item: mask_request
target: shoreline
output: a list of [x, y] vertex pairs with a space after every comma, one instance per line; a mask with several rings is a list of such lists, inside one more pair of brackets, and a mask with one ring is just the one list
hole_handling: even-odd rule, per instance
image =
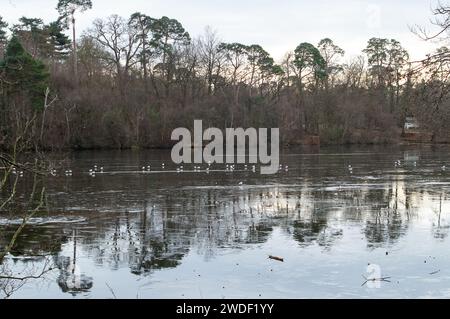
[[[336, 147], [354, 147], [358, 146], [365, 147], [388, 146], [445, 146], [450, 145], [450, 142], [418, 142], [400, 141], [393, 143], [336, 143], [334, 144], [330, 143], [314, 144], [289, 144], [280, 146], [280, 150], [286, 150], [300, 148], [304, 147], [309, 148]], [[47, 152], [71, 152], [94, 151], [133, 151], [137, 152], [142, 151], [156, 150], [165, 151], [165, 150], [170, 151], [173, 146], [167, 146], [130, 147], [93, 147], [71, 148], [44, 148], [40, 151]], [[0, 152], [7, 152], [11, 150], [7, 148], [0, 148]], [[36, 153], [34, 149], [29, 149], [28, 153]]]

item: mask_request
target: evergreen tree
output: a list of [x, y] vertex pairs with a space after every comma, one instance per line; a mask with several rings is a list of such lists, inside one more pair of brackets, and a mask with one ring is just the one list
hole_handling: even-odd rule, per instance
[[70, 52], [71, 42], [68, 36], [64, 34], [64, 30], [63, 27], [59, 21], [55, 21], [46, 26], [46, 29], [48, 34], [49, 54], [53, 59], [60, 60], [66, 58]]
[[0, 90], [3, 94], [5, 104], [8, 105], [12, 102], [21, 101], [28, 103], [35, 109], [41, 109], [44, 103], [45, 91], [48, 85], [48, 81], [49, 75], [45, 66], [42, 62], [34, 58], [25, 50], [16, 36], [13, 36], [8, 44], [3, 61], [0, 61]]
[[22, 45], [33, 57], [40, 57], [45, 55], [47, 50], [47, 45], [46, 40], [47, 36], [46, 34], [43, 20], [39, 18], [35, 18], [21, 17], [19, 20], [20, 23], [12, 26], [13, 35], [17, 37], [20, 41]]
[[4, 20], [3, 22], [3, 19], [0, 15], [0, 59], [2, 58], [4, 50], [5, 45], [6, 47], [7, 38], [6, 27], [7, 29], [8, 25]]

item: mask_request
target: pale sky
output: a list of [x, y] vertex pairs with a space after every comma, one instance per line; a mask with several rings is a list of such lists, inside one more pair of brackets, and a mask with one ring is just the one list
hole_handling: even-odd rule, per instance
[[[279, 62], [287, 51], [292, 50], [302, 42], [310, 42], [316, 44], [323, 38], [328, 37], [345, 50], [348, 58], [357, 55], [365, 48], [369, 38], [374, 37], [393, 38], [399, 40], [414, 60], [422, 58], [436, 48], [437, 44], [426, 43], [410, 32], [409, 27], [416, 24], [434, 29], [429, 20], [432, 18], [431, 9], [438, 0], [342, 0], [338, 1], [324, 0], [166, 0], [93, 0], [94, 8], [78, 17], [79, 32], [88, 28], [95, 18], [103, 18], [115, 13], [128, 18], [132, 13], [138, 11], [157, 18], [163, 16], [178, 19], [190, 34], [195, 37], [202, 34], [206, 26], [211, 26], [224, 42], [240, 42], [244, 44], [259, 44], [269, 52]], [[0, 0], [0, 14], [8, 23], [13, 24], [22, 16], [43, 18], [46, 23], [57, 19], [56, 0]]]

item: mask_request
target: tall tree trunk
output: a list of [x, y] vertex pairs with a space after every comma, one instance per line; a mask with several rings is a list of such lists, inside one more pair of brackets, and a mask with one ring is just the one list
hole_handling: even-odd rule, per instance
[[73, 64], [74, 77], [76, 86], [78, 86], [78, 79], [79, 81], [78, 74], [78, 65], [76, 37], [76, 23], [74, 15], [74, 13], [72, 13], [72, 17], [73, 35], [73, 60], [74, 66]]
[[144, 30], [143, 29], [142, 36], [143, 54], [142, 60], [144, 77], [144, 84], [145, 92], [148, 94], [149, 91], [148, 82], [147, 57], [146, 48], [146, 35]]

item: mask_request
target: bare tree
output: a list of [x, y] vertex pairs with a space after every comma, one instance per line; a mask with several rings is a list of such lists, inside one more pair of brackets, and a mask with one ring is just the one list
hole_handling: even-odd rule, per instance
[[221, 72], [221, 68], [223, 63], [223, 56], [219, 49], [219, 46], [221, 42], [217, 35], [217, 32], [213, 30], [209, 27], [207, 27], [203, 36], [199, 40], [200, 61], [204, 67], [205, 76], [209, 95], [213, 95], [212, 94], [217, 83], [218, 76]]
[[[0, 181], [0, 208], [0, 214], [7, 215], [12, 219], [21, 219], [20, 224], [13, 233], [7, 245], [0, 248], [0, 293], [2, 292], [5, 298], [9, 297], [23, 285], [27, 280], [39, 278], [51, 270], [47, 263], [42, 271], [29, 272], [25, 275], [14, 275], [5, 264], [5, 257], [12, 252], [24, 229], [33, 217], [46, 207], [46, 194], [45, 187], [41, 179], [46, 173], [45, 164], [36, 158], [39, 158], [36, 153], [34, 163], [19, 163], [19, 158], [24, 158], [24, 153], [28, 148], [30, 138], [28, 134], [36, 120], [35, 116], [26, 122], [22, 127], [21, 133], [17, 133], [14, 145], [9, 153], [0, 152], [0, 171], [2, 174]], [[25, 174], [31, 174], [33, 183], [27, 200], [16, 201], [19, 192], [18, 188], [21, 180]]]
[[440, 29], [436, 32], [431, 32], [426, 28], [422, 26], [416, 25], [410, 28], [412, 31], [414, 33], [424, 40], [427, 41], [438, 39], [447, 39], [450, 35], [450, 4], [446, 4], [439, 2], [437, 6], [433, 11], [434, 18], [429, 21]]
[[113, 15], [104, 20], [98, 19], [93, 22], [93, 27], [88, 34], [96, 41], [110, 52], [110, 55], [102, 57], [115, 65], [118, 78], [121, 80], [129, 74], [131, 68], [139, 61], [135, 59], [142, 43], [139, 39], [139, 30], [129, 25], [128, 21], [117, 15]]

